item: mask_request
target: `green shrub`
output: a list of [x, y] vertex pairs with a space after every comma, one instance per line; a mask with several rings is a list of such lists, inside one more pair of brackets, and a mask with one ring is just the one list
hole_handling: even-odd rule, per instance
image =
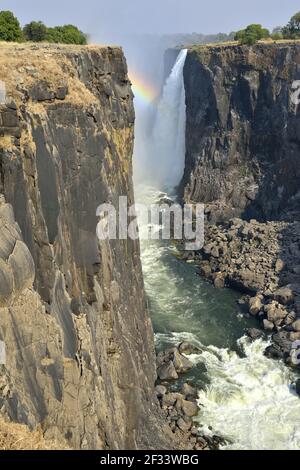
[[64, 26], [60, 26], [52, 28], [48, 28], [46, 38], [47, 41], [53, 43], [74, 44], [83, 45], [87, 45], [87, 38], [85, 34], [79, 30], [76, 26], [70, 25], [66, 25]]
[[272, 33], [271, 38], [274, 40], [279, 40], [283, 39], [283, 34], [281, 33]]
[[40, 21], [37, 22], [33, 21], [25, 26], [23, 29], [24, 36], [26, 40], [31, 41], [38, 42], [45, 41], [47, 36], [47, 27]]
[[45, 41], [53, 43], [74, 44], [83, 45], [87, 45], [87, 36], [74, 25], [67, 25], [48, 28], [42, 21], [33, 21], [26, 25], [22, 31], [18, 20], [11, 11], [0, 11], [0, 41], [16, 41], [14, 42], [29, 41], [38, 42]]
[[252, 24], [246, 27], [246, 29], [238, 31], [235, 35], [235, 40], [240, 42], [241, 44], [252, 45], [256, 43], [258, 41], [262, 39], [268, 38], [270, 37], [270, 33], [268, 29], [263, 28], [260, 24]]
[[0, 11], [0, 40], [4, 41], [21, 42], [23, 39], [23, 34], [18, 19], [14, 16], [12, 12], [8, 11]]
[[300, 12], [298, 12], [292, 17], [287, 25], [282, 29], [283, 37], [287, 39], [295, 39], [300, 38]]

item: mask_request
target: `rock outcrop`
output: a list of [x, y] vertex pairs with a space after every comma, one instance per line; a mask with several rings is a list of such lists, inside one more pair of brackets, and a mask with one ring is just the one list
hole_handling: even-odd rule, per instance
[[[199, 422], [193, 419], [199, 414], [199, 407], [197, 403], [198, 391], [192, 384], [187, 382], [180, 385], [176, 381], [180, 375], [184, 374], [190, 370], [193, 366], [193, 362], [189, 360], [187, 356], [194, 353], [200, 353], [199, 349], [190, 343], [184, 342], [177, 346], [158, 353], [156, 362], [157, 366], [158, 383], [155, 390], [163, 413], [171, 431], [181, 444], [181, 448], [188, 450], [218, 450], [221, 445], [225, 444], [225, 440], [218, 435], [205, 434], [199, 427]], [[173, 383], [172, 389], [169, 388], [171, 383]]]
[[184, 200], [207, 203], [207, 218], [213, 223], [227, 220], [232, 217], [240, 217], [248, 219], [268, 220], [280, 217], [294, 219], [300, 208], [300, 136], [299, 132], [300, 100], [300, 43], [295, 43], [259, 44], [252, 47], [235, 45], [223, 46], [195, 47], [189, 49], [184, 70], [187, 109], [186, 154], [186, 168], [183, 184]]
[[34, 428], [40, 424], [46, 438], [64, 441], [74, 448], [90, 449], [169, 448], [168, 431], [162, 431], [158, 403], [153, 390], [156, 376], [153, 334], [145, 300], [138, 242], [130, 240], [100, 242], [96, 236], [96, 207], [103, 203], [111, 203], [118, 208], [118, 196], [127, 196], [130, 204], [133, 200], [131, 160], [132, 155], [134, 115], [131, 89], [124, 57], [120, 48], [22, 45], [0, 45], [0, 80], [6, 84], [6, 99], [0, 106], [0, 338], [5, 357], [0, 366], [0, 407], [2, 416]]

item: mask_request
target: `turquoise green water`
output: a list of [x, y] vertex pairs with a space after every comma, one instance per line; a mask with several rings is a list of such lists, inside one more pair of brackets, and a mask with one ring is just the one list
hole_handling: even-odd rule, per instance
[[142, 259], [145, 283], [153, 323], [159, 346], [164, 346], [168, 341], [168, 337], [178, 339], [183, 332], [182, 340], [188, 333], [195, 336], [202, 344], [233, 349], [237, 347], [236, 342], [244, 333], [245, 328], [249, 326], [250, 321], [241, 317], [237, 303], [239, 296], [236, 292], [225, 289], [217, 289], [210, 283], [200, 277], [197, 273], [196, 266], [178, 259], [175, 255], [177, 249], [166, 243], [152, 241], [144, 241], [142, 245]]

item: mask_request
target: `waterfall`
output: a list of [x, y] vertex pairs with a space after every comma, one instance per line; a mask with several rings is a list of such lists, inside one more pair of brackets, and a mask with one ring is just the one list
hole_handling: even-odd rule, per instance
[[152, 137], [153, 147], [152, 145], [151, 165], [156, 184], [161, 188], [171, 189], [178, 185], [183, 175], [185, 164], [185, 138], [186, 116], [185, 94], [183, 70], [188, 50], [184, 49], [179, 54], [176, 62], [164, 86], [162, 97], [159, 103]]
[[183, 74], [183, 70], [188, 50], [184, 49], [179, 54], [176, 62], [164, 86], [161, 98], [158, 103], [156, 115], [152, 131], [147, 140], [144, 144], [147, 148], [147, 159], [142, 177], [143, 181], [159, 190], [166, 189], [164, 190], [172, 189], [178, 185], [184, 173], [185, 161], [185, 138], [186, 116], [185, 94]]

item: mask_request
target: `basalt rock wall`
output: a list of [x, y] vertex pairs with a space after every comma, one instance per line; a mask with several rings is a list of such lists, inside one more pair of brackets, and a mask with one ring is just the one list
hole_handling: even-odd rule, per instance
[[187, 112], [186, 149], [186, 167], [182, 188], [186, 200], [207, 203], [206, 211], [210, 222], [224, 221], [234, 216], [264, 220], [281, 218], [294, 219], [299, 212], [300, 202], [300, 109], [299, 105], [300, 89], [300, 45], [296, 43], [279, 43], [277, 44], [258, 44], [252, 47], [235, 45], [221, 46], [198, 46], [190, 48], [187, 57], [184, 72]]
[[118, 208], [118, 196], [127, 196], [129, 204], [133, 203], [132, 164], [134, 117], [132, 94], [122, 49], [105, 47], [42, 46], [30, 45], [0, 45], [0, 75], [1, 85], [0, 126], [0, 335], [2, 355], [0, 369], [0, 415], [33, 428], [41, 426], [45, 437], [67, 442], [73, 448], [93, 449], [166, 448], [171, 445], [162, 428], [154, 391], [156, 375], [153, 333], [146, 306], [138, 242], [130, 240], [98, 240], [96, 209], [101, 203], [111, 203]]

